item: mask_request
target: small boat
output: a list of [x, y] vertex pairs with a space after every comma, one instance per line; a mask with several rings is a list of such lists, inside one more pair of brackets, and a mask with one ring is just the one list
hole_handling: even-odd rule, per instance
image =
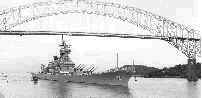
[[31, 73], [32, 75], [32, 81], [37, 82], [39, 78], [35, 75], [37, 74]]
[[34, 81], [38, 81], [38, 77], [35, 76], [31, 79]]
[[136, 77], [136, 75], [135, 77], [134, 75], [135, 81], [138, 81]]
[[9, 76], [7, 74], [3, 73], [2, 74], [1, 72], [0, 77], [4, 77], [7, 78]]

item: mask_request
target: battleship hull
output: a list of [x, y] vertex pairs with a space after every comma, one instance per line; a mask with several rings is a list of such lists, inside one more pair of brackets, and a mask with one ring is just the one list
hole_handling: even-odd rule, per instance
[[34, 75], [32, 76], [36, 76], [39, 79], [49, 80], [58, 81], [70, 82], [81, 83], [89, 83], [98, 84], [103, 85], [101, 84], [108, 85], [118, 85], [128, 87], [128, 82], [130, 77], [129, 77], [128, 73], [120, 71], [119, 69], [112, 71], [108, 72], [108, 71], [104, 73], [94, 74], [95, 66], [87, 70], [85, 67], [78, 65], [80, 66], [76, 66], [74, 62], [71, 59], [69, 55], [70, 55], [71, 51], [71, 45], [67, 43], [63, 40], [63, 35], [62, 38], [62, 42], [59, 46], [61, 47], [59, 53], [60, 51], [60, 55], [58, 56], [53, 56], [53, 61], [50, 61], [47, 66], [46, 66], [42, 64], [41, 67], [41, 72]]
[[121, 86], [128, 87], [128, 82], [130, 77], [122, 77], [118, 79], [116, 77], [112, 76], [101, 75], [97, 75], [81, 76], [74, 76], [62, 75], [60, 74], [56, 75], [46, 74], [40, 73], [35, 75], [40, 79], [44, 80], [59, 81], [69, 82], [78, 83], [96, 84], [100, 85], [104, 85]]

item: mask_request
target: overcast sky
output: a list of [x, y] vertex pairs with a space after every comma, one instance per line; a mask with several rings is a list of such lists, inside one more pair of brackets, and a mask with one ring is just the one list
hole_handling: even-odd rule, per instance
[[[116, 53], [119, 52], [119, 65], [121, 66], [125, 64], [132, 64], [132, 61], [134, 58], [135, 64], [143, 64], [148, 66], [152, 66], [161, 68], [167, 66], [173, 66], [176, 64], [182, 64], [187, 63], [187, 57], [175, 48], [166, 42], [158, 40], [125, 39], [115, 38], [82, 37], [70, 37], [66, 36], [65, 38], [66, 40], [70, 39], [72, 46], [72, 51], [71, 56], [73, 61], [77, 64], [85, 64], [89, 65], [93, 64], [97, 66], [97, 71], [102, 71], [110, 68], [115, 67], [116, 57]], [[52, 60], [52, 56], [59, 54], [59, 49], [58, 45], [61, 41], [61, 36], [0, 36], [0, 71], [8, 72], [15, 71], [38, 71], [41, 63], [46, 64]], [[92, 15], [70, 14], [66, 15], [61, 15], [48, 17], [44, 18], [17, 26], [12, 30], [43, 30], [66, 31], [81, 31], [104, 32], [117, 32], [124, 33], [145, 34], [150, 32], [143, 31], [131, 24], [107, 17]], [[190, 25], [195, 28], [199, 28], [197, 0], [104, 0], [106, 1], [115, 2], [136, 7], [147, 10], [183, 24]], [[5, 0], [7, 1], [0, 0], [0, 10], [25, 4], [33, 2], [41, 1], [43, 0]]]

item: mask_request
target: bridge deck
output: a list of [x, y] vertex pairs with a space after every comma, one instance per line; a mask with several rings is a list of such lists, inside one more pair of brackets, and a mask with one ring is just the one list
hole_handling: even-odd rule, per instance
[[104, 33], [88, 32], [69, 32], [53, 31], [0, 31], [0, 35], [18, 35], [22, 36], [23, 35], [62, 35], [77, 36], [89, 36], [104, 37], [112, 37], [127, 38], [132, 38], [147, 39], [158, 39], [165, 40], [174, 39], [189, 40], [193, 40], [198, 41], [201, 39], [197, 38], [191, 38], [175, 37], [168, 37], [162, 36], [146, 35], [139, 35], [129, 34], [113, 33]]

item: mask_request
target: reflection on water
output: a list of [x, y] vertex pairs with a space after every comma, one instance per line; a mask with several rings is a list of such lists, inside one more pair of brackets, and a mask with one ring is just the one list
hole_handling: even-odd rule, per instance
[[[142, 98], [149, 98], [147, 97], [156, 98], [200, 98], [201, 90], [201, 83], [200, 79], [198, 82], [189, 82], [185, 79], [167, 78], [139, 78], [137, 83], [134, 83], [129, 86], [130, 90], [130, 94], [134, 95], [133, 96], [133, 97]], [[190, 89], [191, 88], [193, 89]]]
[[129, 84], [129, 88], [117, 86], [98, 85], [94, 84], [88, 84], [80, 83], [82, 84], [72, 83], [65, 83], [57, 81], [52, 81], [40, 80], [39, 82], [35, 83], [31, 81], [30, 80], [30, 75], [28, 74], [17, 74], [19, 75], [14, 74], [8, 76], [8, 84], [5, 79], [0, 79], [0, 98], [54, 98], [200, 98], [200, 81], [196, 82], [188, 82], [184, 79], [164, 78], [136, 78], [139, 80], [135, 82], [133, 77], [130, 79]]

